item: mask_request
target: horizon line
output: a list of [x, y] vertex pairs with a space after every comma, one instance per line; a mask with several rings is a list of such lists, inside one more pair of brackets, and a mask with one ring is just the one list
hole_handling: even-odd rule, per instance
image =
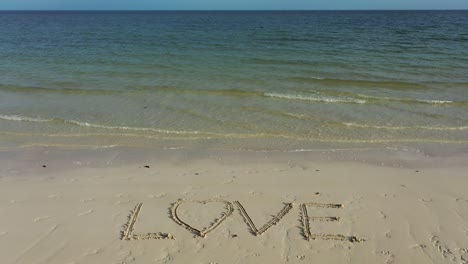
[[225, 12], [252, 11], [250, 12], [269, 11], [328, 11], [468, 11], [468, 9], [0, 9], [0, 12], [19, 11], [36, 12], [47, 11], [51, 12], [55, 11], [59, 12], [61, 11], [65, 12], [76, 11], [78, 12], [83, 11], [102, 11], [106, 12], [121, 11], [125, 11], [152, 12], [157, 11], [166, 12], [190, 12], [194, 11], [217, 12], [221, 11]]

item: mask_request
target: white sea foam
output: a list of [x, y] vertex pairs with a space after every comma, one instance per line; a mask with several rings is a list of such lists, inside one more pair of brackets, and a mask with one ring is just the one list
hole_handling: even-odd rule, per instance
[[77, 121], [75, 120], [49, 119], [31, 117], [16, 115], [0, 115], [0, 119], [11, 121], [15, 121], [38, 122], [61, 122], [83, 127], [87, 127], [105, 129], [119, 130], [142, 131], [150, 131], [159, 133], [174, 134], [205, 134], [204, 132], [194, 131], [188, 131], [166, 130], [154, 128], [137, 127], [119, 126], [109, 126]]
[[50, 122], [54, 120], [49, 119], [45, 119], [28, 117], [16, 115], [0, 115], [0, 119], [11, 121], [20, 121], [37, 122]]
[[454, 103], [454, 101], [448, 100], [441, 100], [421, 99], [403, 98], [383, 97], [371, 96], [362, 94], [358, 94], [359, 97], [371, 99], [381, 100], [400, 101], [410, 101], [423, 103], [434, 104], [447, 104]]
[[186, 131], [166, 130], [154, 128], [137, 127], [119, 126], [110, 126], [95, 124], [84, 122], [77, 121], [73, 120], [66, 120], [63, 122], [73, 124], [78, 126], [95, 128], [108, 129], [122, 130], [139, 131], [150, 131], [159, 133], [176, 134], [202, 134], [205, 132], [193, 131]]
[[454, 101], [446, 100], [417, 100], [415, 101], [424, 102], [436, 104], [439, 104], [454, 103]]
[[362, 104], [366, 103], [366, 100], [350, 98], [346, 97], [334, 97], [318, 95], [314, 95], [294, 94], [270, 93], [264, 93], [265, 96], [283, 99], [296, 100], [317, 101], [315, 102], [337, 103], [353, 103]]
[[352, 123], [342, 123], [345, 125], [349, 127], [367, 128], [376, 129], [397, 130], [419, 129], [430, 130], [468, 130], [468, 126], [453, 127], [435, 126], [386, 126], [368, 125]]

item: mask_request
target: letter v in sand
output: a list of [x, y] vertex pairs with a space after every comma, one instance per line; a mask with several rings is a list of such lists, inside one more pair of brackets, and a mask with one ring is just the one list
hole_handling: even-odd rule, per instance
[[266, 231], [272, 226], [277, 224], [293, 207], [293, 203], [286, 203], [283, 209], [269, 221], [259, 229], [258, 230], [250, 217], [242, 205], [239, 201], [235, 201], [234, 203], [238, 208], [241, 214], [249, 228], [251, 233], [256, 236], [258, 236], [262, 234]]

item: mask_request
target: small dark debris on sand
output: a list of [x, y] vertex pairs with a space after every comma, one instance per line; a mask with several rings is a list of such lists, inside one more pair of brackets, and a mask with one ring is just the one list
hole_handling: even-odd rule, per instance
[[48, 167], [46, 165], [42, 165], [43, 169], [44, 168]]
[[145, 164], [144, 168], [150, 168], [150, 166], [146, 165]]
[[193, 174], [198, 175], [200, 174], [197, 172]]

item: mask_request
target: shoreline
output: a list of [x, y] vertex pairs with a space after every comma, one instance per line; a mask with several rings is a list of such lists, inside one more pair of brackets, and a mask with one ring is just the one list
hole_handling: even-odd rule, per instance
[[182, 162], [189, 163], [199, 161], [214, 161], [222, 165], [230, 165], [234, 166], [252, 163], [285, 162], [305, 163], [310, 162], [328, 163], [341, 162], [386, 167], [409, 168], [443, 168], [464, 165], [468, 159], [468, 148], [462, 144], [456, 147], [444, 145], [440, 146], [435, 145], [425, 150], [416, 148], [400, 146], [349, 148], [324, 148], [297, 150], [292, 151], [286, 150], [236, 150], [189, 148], [152, 148], [132, 147], [84, 148], [31, 147], [10, 149], [0, 151], [0, 163], [29, 166], [53, 164], [55, 168], [65, 169], [73, 169], [81, 167], [115, 167], [137, 165], [148, 163], [167, 163]]

